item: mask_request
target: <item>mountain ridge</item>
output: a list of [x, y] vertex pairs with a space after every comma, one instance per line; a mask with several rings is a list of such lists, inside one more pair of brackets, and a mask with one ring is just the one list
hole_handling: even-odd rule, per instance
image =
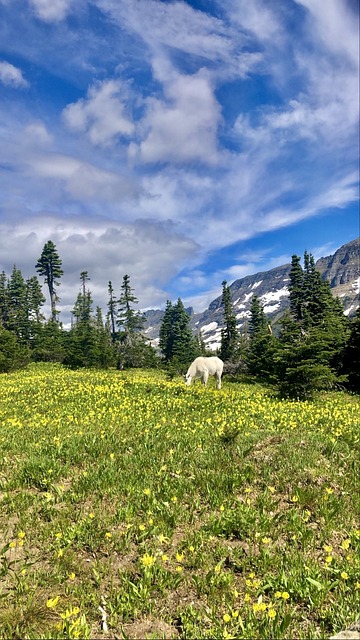
[[[229, 287], [234, 311], [236, 316], [238, 329], [241, 330], [250, 316], [251, 299], [256, 294], [259, 298], [269, 321], [273, 324], [282, 316], [289, 304], [289, 295], [288, 286], [291, 264], [287, 263], [269, 270], [256, 273], [234, 281]], [[329, 281], [333, 295], [339, 297], [344, 307], [345, 315], [353, 315], [359, 305], [360, 277], [360, 238], [356, 238], [340, 247], [331, 255], [319, 258], [315, 265], [324, 280]], [[223, 311], [221, 303], [222, 295], [218, 295], [203, 312], [195, 313], [191, 307], [187, 311], [190, 317], [190, 326], [194, 333], [201, 333], [202, 339], [208, 348], [215, 350], [220, 346], [223, 323]], [[155, 346], [158, 341], [159, 331], [164, 311], [160, 310], [150, 310], [145, 313], [145, 334]]]

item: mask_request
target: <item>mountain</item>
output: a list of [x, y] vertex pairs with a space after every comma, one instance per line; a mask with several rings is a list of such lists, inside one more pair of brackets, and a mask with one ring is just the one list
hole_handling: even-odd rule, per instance
[[[229, 287], [234, 311], [236, 315], [238, 327], [240, 331], [250, 316], [251, 299], [255, 294], [259, 297], [269, 321], [274, 325], [279, 319], [289, 305], [289, 297], [288, 284], [291, 265], [286, 264], [276, 268], [239, 279], [233, 282]], [[329, 281], [333, 294], [341, 299], [346, 315], [353, 315], [359, 304], [360, 280], [360, 237], [340, 247], [333, 255], [320, 258], [316, 263], [316, 267], [321, 274], [323, 280]], [[223, 324], [223, 311], [221, 303], [221, 295], [210, 303], [209, 308], [200, 313], [194, 313], [192, 308], [187, 310], [190, 317], [190, 325], [195, 334], [201, 332], [202, 338], [207, 346], [213, 350], [220, 346], [221, 336], [221, 331]], [[145, 334], [156, 344], [164, 311], [158, 310], [151, 310], [144, 313], [146, 319]]]

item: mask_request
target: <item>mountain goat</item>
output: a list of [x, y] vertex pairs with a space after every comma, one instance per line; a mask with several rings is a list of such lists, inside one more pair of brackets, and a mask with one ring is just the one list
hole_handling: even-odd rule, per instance
[[185, 376], [186, 385], [189, 386], [193, 379], [200, 378], [206, 387], [209, 375], [215, 375], [217, 382], [217, 388], [221, 390], [221, 375], [222, 377], [224, 363], [219, 357], [214, 356], [212, 357], [197, 357], [190, 366]]

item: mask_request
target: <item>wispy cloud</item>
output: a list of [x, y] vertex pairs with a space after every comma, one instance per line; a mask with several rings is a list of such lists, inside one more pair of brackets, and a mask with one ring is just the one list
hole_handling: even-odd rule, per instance
[[73, 0], [29, 0], [37, 16], [41, 19], [47, 22], [55, 22], [63, 20], [66, 16], [70, 10]]
[[0, 61], [0, 82], [7, 86], [18, 88], [24, 88], [29, 86], [28, 81], [24, 78], [21, 70], [10, 63], [5, 61]]
[[[325, 12], [323, 0], [211, 0], [207, 3], [149, 0], [19, 0], [0, 4], [3, 16], [0, 75], [3, 90], [0, 105], [1, 184], [0, 219], [7, 222], [2, 250], [5, 269], [20, 238], [29, 237], [24, 263], [52, 236], [71, 269], [70, 281], [78, 285], [76, 270], [89, 269], [94, 289], [99, 288], [110, 262], [114, 279], [124, 270], [134, 275], [144, 307], [158, 304], [169, 295], [182, 295], [188, 304], [193, 295], [199, 302], [209, 298], [225, 277], [228, 281], [277, 260], [274, 250], [266, 253], [265, 238], [335, 210], [344, 214], [357, 199], [359, 81], [358, 76], [358, 14], [351, 1], [327, 0]], [[238, 260], [236, 251], [225, 251], [239, 242], [248, 259]], [[313, 245], [320, 246], [325, 241], [314, 239]]]

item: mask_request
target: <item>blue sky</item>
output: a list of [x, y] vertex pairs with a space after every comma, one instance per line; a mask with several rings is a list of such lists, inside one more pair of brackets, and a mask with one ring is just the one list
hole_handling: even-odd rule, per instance
[[357, 0], [0, 0], [0, 270], [10, 274], [14, 262], [26, 278], [35, 274], [35, 264], [47, 239], [55, 243], [65, 271], [58, 291], [63, 322], [67, 320], [80, 286], [80, 271], [88, 270], [95, 305], [106, 311], [108, 280], [119, 293], [123, 275], [128, 274], [141, 308], [160, 308], [179, 297], [200, 312], [221, 292], [221, 284], [289, 262], [293, 253], [302, 256], [305, 249], [318, 257], [329, 254], [359, 235], [358, 179], [359, 175], [359, 9]]

